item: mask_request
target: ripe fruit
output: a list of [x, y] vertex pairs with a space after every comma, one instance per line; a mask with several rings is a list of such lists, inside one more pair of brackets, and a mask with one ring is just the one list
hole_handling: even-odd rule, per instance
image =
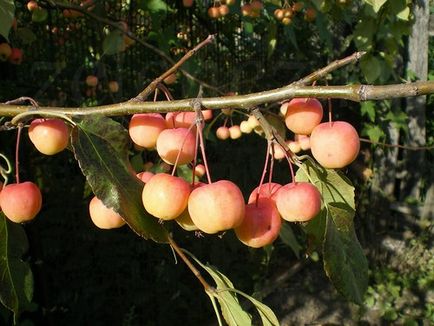
[[134, 143], [140, 146], [148, 149], [152, 149], [156, 147], [157, 140], [161, 132], [166, 129], [166, 123], [164, 119], [161, 114], [155, 113], [146, 113], [142, 114], [134, 114], [131, 119], [129, 125], [129, 134], [131, 138]]
[[228, 128], [224, 126], [220, 126], [216, 131], [216, 136], [218, 139], [225, 140], [229, 138], [230, 136], [229, 128]]
[[183, 6], [188, 8], [191, 7], [192, 7], [194, 1], [192, 0], [183, 0], [182, 3], [183, 1]]
[[119, 85], [117, 81], [110, 81], [108, 84], [109, 89], [111, 93], [115, 93], [119, 91]]
[[28, 130], [28, 134], [31, 141], [34, 145], [38, 151], [46, 155], [53, 155], [60, 152], [66, 148], [68, 144], [69, 138], [69, 129], [63, 120], [59, 119], [36, 119], [32, 121]]
[[240, 129], [242, 133], [247, 133], [247, 134], [252, 132], [253, 128], [250, 125], [247, 120], [243, 120], [245, 121], [241, 121], [240, 125]]
[[196, 144], [196, 140], [194, 134], [189, 130], [185, 128], [178, 128], [174, 129], [166, 129], [161, 132], [157, 139], [156, 147], [159, 155], [166, 163], [174, 165], [177, 158], [179, 151], [180, 153], [178, 163], [179, 165], [186, 164], [190, 163], [193, 159], [195, 155]]
[[272, 148], [270, 148], [270, 154], [274, 154], [273, 157], [273, 158], [277, 160], [281, 160], [281, 159], [285, 158], [285, 151], [280, 144], [276, 143], [273, 143], [272, 146]]
[[281, 219], [275, 203], [270, 198], [260, 198], [257, 203], [253, 203], [246, 205], [245, 212], [245, 216], [242, 223], [237, 227], [234, 230], [239, 240], [246, 245], [255, 248], [259, 248], [272, 243], [278, 236], [281, 228]]
[[[194, 112], [169, 112], [168, 114], [167, 112], [165, 119], [166, 119], [166, 123], [168, 128], [188, 128], [196, 122], [196, 113]], [[212, 119], [212, 110], [202, 110], [203, 117], [205, 121]], [[196, 131], [195, 127], [193, 127], [193, 131]]]
[[279, 8], [274, 11], [274, 15], [277, 20], [282, 20], [284, 17], [284, 9], [281, 9]]
[[306, 135], [295, 135], [295, 140], [299, 143], [300, 147], [300, 149], [305, 151], [309, 149], [310, 149], [310, 137]]
[[98, 78], [96, 76], [92, 75], [88, 75], [86, 78], [86, 85], [90, 87], [96, 87], [98, 83]]
[[196, 176], [200, 178], [201, 177], [204, 175], [205, 175], [206, 171], [205, 166], [203, 164], [199, 164], [195, 166], [194, 173]]
[[21, 49], [17, 48], [11, 48], [11, 53], [8, 59], [10, 63], [17, 65], [21, 64], [23, 59], [23, 53]]
[[258, 120], [257, 120], [255, 116], [251, 115], [250, 115], [247, 121], [248, 121], [249, 124], [252, 129], [253, 129], [260, 126], [260, 124]]
[[207, 184], [197, 188], [192, 191], [188, 200], [188, 210], [192, 220], [199, 229], [205, 233], [212, 234], [239, 226], [244, 218], [245, 206], [243, 196], [240, 190], [235, 184], [230, 181], [225, 180], [221, 180], [210, 184]]
[[220, 11], [218, 7], [215, 7], [213, 6], [208, 9], [208, 16], [211, 18], [216, 19], [220, 17]]
[[256, 198], [269, 198], [275, 201], [278, 190], [283, 186], [277, 183], [272, 182], [270, 183], [263, 183], [259, 189], [259, 186], [254, 189], [251, 193], [248, 199], [248, 204], [256, 202]]
[[164, 173], [160, 173], [153, 176], [145, 185], [142, 194], [142, 199], [144, 207], [151, 215], [164, 220], [171, 220], [177, 218], [187, 207], [188, 200], [190, 193], [190, 186], [184, 179]]
[[245, 4], [241, 7], [241, 11], [243, 16], [250, 16], [252, 12], [252, 8], [250, 4], [247, 3]]
[[358, 134], [354, 127], [349, 123], [342, 121], [336, 121], [332, 122], [324, 122], [317, 126], [312, 132], [310, 139], [311, 150], [314, 157], [324, 168], [341, 168], [346, 166], [355, 160], [360, 150], [360, 142]]
[[[175, 220], [184, 230], [189, 231], [194, 231], [198, 230], [197, 226], [194, 224], [188, 211], [188, 207], [187, 207], [180, 216], [178, 216]], [[204, 185], [206, 183], [198, 182], [194, 184], [193, 189], [195, 189]]]
[[229, 14], [230, 10], [228, 6], [223, 4], [222, 5], [221, 4], [219, 8], [218, 6], [219, 14], [221, 16], [227, 16], [225, 15]]
[[7, 218], [16, 223], [20, 223], [32, 220], [40, 211], [42, 204], [42, 196], [40, 191], [36, 184], [27, 181], [19, 184], [10, 184], [4, 187], [0, 194], [0, 206]]
[[9, 44], [7, 43], [1, 43], [0, 46], [0, 61], [7, 61], [10, 56], [12, 52], [12, 50]]
[[295, 154], [300, 152], [301, 150], [301, 146], [299, 142], [297, 141], [289, 141], [288, 144], [289, 149], [294, 153], [295, 153]]
[[26, 6], [27, 6], [27, 9], [31, 12], [39, 8], [38, 4], [36, 3], [38, 2], [31, 0], [33, 1], [29, 1]]
[[304, 19], [309, 22], [311, 22], [315, 20], [317, 13], [315, 9], [311, 7], [309, 7], [308, 9], [307, 7], [305, 14]]
[[104, 229], [110, 229], [117, 228], [121, 227], [126, 224], [125, 220], [117, 213], [111, 208], [106, 207], [101, 200], [94, 196], [89, 204], [89, 213], [93, 223], [99, 228]]
[[307, 182], [294, 182], [285, 185], [279, 189], [276, 195], [276, 204], [279, 212], [283, 219], [292, 222], [305, 222], [315, 217], [319, 212], [321, 208], [321, 195], [315, 186]]
[[[317, 99], [313, 98], [295, 98], [290, 101], [281, 105], [286, 106], [285, 123], [288, 129], [297, 134], [309, 135], [316, 126], [321, 122], [323, 115], [323, 109], [321, 103]], [[285, 111], [282, 108], [281, 111]]]
[[237, 139], [241, 137], [242, 133], [240, 129], [240, 126], [236, 125], [234, 125], [229, 128], [229, 134], [231, 139]]

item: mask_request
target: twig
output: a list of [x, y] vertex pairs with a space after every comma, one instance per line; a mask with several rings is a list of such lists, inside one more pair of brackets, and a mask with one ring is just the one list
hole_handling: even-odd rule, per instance
[[[103, 17], [99, 16], [95, 14], [86, 7], [76, 5], [69, 3], [60, 3], [53, 1], [47, 1], [47, 7], [51, 7], [59, 9], [64, 9], [75, 10], [95, 20], [105, 24], [109, 25], [123, 33], [123, 34], [136, 41], [136, 42], [149, 49], [161, 57], [172, 66], [176, 64], [174, 60], [163, 51], [159, 49], [151, 44], [137, 37], [135, 34], [128, 30], [125, 30], [119, 23]], [[201, 85], [206, 88], [210, 89], [220, 94], [222, 93], [218, 88], [207, 83], [195, 77], [182, 68], [178, 70], [187, 78]], [[42, 1], [40, 5], [44, 5]]]
[[207, 283], [205, 279], [204, 279], [199, 271], [192, 263], [173, 239], [171, 236], [168, 236], [169, 243], [170, 245], [184, 262], [193, 273], [199, 281], [203, 286], [205, 291], [208, 293], [208, 291], [212, 291], [213, 287]]
[[360, 141], [363, 142], [370, 143], [376, 145], [380, 145], [386, 147], [395, 148], [399, 148], [403, 149], [416, 151], [423, 150], [429, 150], [434, 149], [434, 145], [430, 146], [413, 146], [394, 144], [390, 144], [382, 142], [377, 142], [364, 138], [360, 138]]
[[192, 49], [186, 53], [183, 57], [170, 68], [160, 76], [155, 79], [140, 93], [134, 98], [129, 101], [137, 101], [141, 102], [146, 100], [146, 99], [164, 79], [170, 75], [175, 73], [179, 68], [199, 50], [203, 47], [211, 43], [215, 39], [215, 35], [209, 35], [205, 40], [201, 42]]

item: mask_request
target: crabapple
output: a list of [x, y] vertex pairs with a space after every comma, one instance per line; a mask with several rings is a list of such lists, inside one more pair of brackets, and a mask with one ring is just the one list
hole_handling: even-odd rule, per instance
[[301, 150], [301, 146], [299, 142], [297, 141], [289, 141], [288, 144], [289, 149], [294, 153], [295, 153], [295, 154], [300, 152]]
[[282, 185], [277, 183], [271, 182], [269, 183], [264, 183], [260, 186], [256, 187], [251, 193], [248, 199], [248, 204], [253, 203], [255, 202], [257, 198], [269, 198], [275, 201], [278, 190], [282, 187]]
[[247, 204], [245, 210], [245, 216], [241, 224], [234, 229], [236, 235], [239, 240], [246, 245], [255, 248], [259, 248], [272, 243], [278, 236], [281, 228], [281, 218], [274, 202], [274, 201], [269, 198], [261, 198], [255, 203]]
[[7, 61], [10, 56], [12, 52], [12, 50], [9, 44], [7, 43], [1, 43], [0, 46], [0, 61]]
[[228, 6], [223, 4], [222, 5], [221, 4], [219, 8], [218, 6], [219, 14], [221, 16], [227, 16], [225, 15], [229, 14], [230, 10]]
[[109, 91], [112, 93], [117, 93], [119, 90], [119, 85], [117, 81], [111, 81], [108, 83]]
[[229, 138], [230, 136], [230, 132], [228, 127], [222, 126], [218, 128], [217, 128], [216, 132], [216, 136], [218, 139], [225, 140]]
[[[196, 113], [194, 112], [170, 112], [168, 113], [167, 113], [165, 118], [166, 122], [168, 128], [188, 128], [196, 122]], [[212, 119], [212, 110], [202, 110], [203, 117], [205, 121]], [[196, 130], [194, 125], [193, 129]]]
[[245, 209], [244, 198], [239, 188], [233, 182], [226, 180], [221, 180], [216, 182], [204, 185], [193, 190], [188, 200], [188, 210], [192, 220], [199, 230], [209, 234], [212, 234], [239, 226], [244, 218]]
[[17, 65], [21, 64], [23, 59], [23, 52], [21, 49], [17, 48], [11, 48], [11, 53], [8, 59], [10, 63]]
[[251, 127], [247, 120], [243, 121], [241, 121], [240, 126], [241, 133], [242, 132], [248, 134], [252, 132], [253, 128], [251, 128]]
[[143, 205], [147, 212], [154, 216], [163, 220], [171, 220], [177, 218], [187, 207], [188, 200], [190, 193], [190, 185], [182, 178], [163, 173], [157, 173], [145, 185], [142, 194]]
[[62, 151], [67, 147], [69, 139], [69, 129], [63, 120], [59, 119], [36, 119], [32, 121], [28, 130], [28, 134], [31, 141], [34, 145], [38, 151], [46, 155], [53, 155]]
[[92, 75], [88, 75], [86, 78], [86, 82], [85, 80], [87, 86], [92, 87], [96, 87], [98, 83], [98, 78], [96, 76]]
[[21, 183], [9, 184], [3, 188], [0, 194], [0, 206], [3, 212], [8, 219], [16, 223], [26, 222], [32, 220], [40, 211], [42, 204], [42, 195], [37, 185], [28, 181]]
[[[198, 230], [198, 227], [194, 224], [188, 211], [188, 207], [187, 207], [180, 216], [178, 216], [175, 220], [184, 230], [189, 231], [194, 231]], [[193, 187], [193, 190], [206, 184], [201, 182], [196, 182]]]
[[[308, 135], [312, 132], [313, 128], [317, 126], [321, 122], [323, 115], [323, 109], [321, 103], [317, 99], [313, 98], [295, 98], [290, 101], [281, 105], [286, 106], [285, 123], [288, 129], [297, 134]], [[281, 111], [285, 111], [282, 108]]]
[[360, 149], [360, 142], [358, 134], [355, 128], [349, 123], [342, 121], [336, 121], [332, 122], [324, 122], [317, 126], [312, 132], [310, 139], [311, 150], [314, 157], [324, 168], [342, 168], [354, 161], [358, 154]]
[[161, 114], [157, 113], [145, 113], [141, 114], [134, 114], [131, 119], [129, 125], [129, 134], [131, 138], [134, 143], [140, 146], [148, 149], [152, 149], [156, 147], [157, 140], [161, 132], [166, 129], [166, 124], [165, 120]]
[[236, 125], [234, 125], [229, 128], [229, 134], [231, 139], [237, 139], [241, 137], [242, 133], [240, 129], [240, 126]]
[[36, 1], [32, 0], [28, 2], [26, 6], [29, 11], [31, 12], [39, 8], [39, 6]]
[[186, 8], [192, 7], [194, 0], [183, 0], [182, 2], [184, 7], [188, 7]]
[[279, 212], [283, 219], [292, 222], [303, 222], [308, 221], [316, 216], [319, 212], [321, 208], [321, 194], [315, 186], [307, 182], [292, 182], [281, 187], [276, 194], [276, 204]]
[[301, 150], [305, 150], [303, 151], [310, 149], [310, 137], [306, 135], [295, 135], [295, 140], [299, 143]]
[[177, 163], [180, 165], [190, 163], [193, 159], [195, 155], [196, 144], [196, 140], [194, 134], [189, 130], [185, 128], [176, 128], [174, 129], [166, 129], [161, 132], [157, 139], [156, 147], [159, 155], [166, 163], [174, 165], [176, 160], [179, 152], [179, 158]]
[[121, 227], [126, 224], [125, 220], [119, 214], [115, 212], [113, 208], [109, 208], [105, 206], [103, 202], [95, 196], [94, 196], [89, 204], [89, 213], [92, 221], [98, 228], [105, 229], [110, 229], [117, 228]]
[[200, 178], [201, 177], [206, 173], [206, 169], [204, 165], [203, 164], [200, 164], [196, 165], [194, 170], [194, 174]]
[[249, 124], [252, 129], [253, 129], [260, 126], [259, 122], [254, 115], [250, 115], [247, 121], [248, 121]]

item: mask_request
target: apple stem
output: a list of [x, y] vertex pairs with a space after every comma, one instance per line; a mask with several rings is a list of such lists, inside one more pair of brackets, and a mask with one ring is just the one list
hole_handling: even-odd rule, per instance
[[267, 146], [265, 162], [261, 177], [259, 185], [256, 192], [255, 204], [257, 205], [261, 188], [263, 184], [267, 170], [268, 166], [268, 162], [270, 153], [270, 148], [271, 150], [271, 159], [273, 159], [274, 153], [274, 149], [271, 145], [271, 141], [267, 140]]
[[293, 166], [291, 160], [288, 155], [286, 151], [284, 151], [284, 154], [288, 162], [290, 170], [292, 183], [296, 184], [295, 180], [295, 176]]
[[[184, 138], [180, 148], [177, 154], [177, 155], [172, 172], [172, 176], [174, 176], [178, 163], [181, 153], [182, 149], [184, 146], [187, 139], [187, 135], [189, 134], [186, 134], [186, 136]], [[188, 129], [189, 133], [190, 132], [195, 124], [192, 124]]]
[[332, 103], [331, 98], [328, 98], [328, 116], [330, 127], [332, 124]]
[[157, 100], [158, 92], [158, 88], [156, 88], [154, 92], [154, 97], [153, 101], [156, 102]]
[[170, 245], [179, 256], [193, 273], [195, 276], [203, 286], [206, 292], [211, 291], [214, 289], [211, 285], [210, 286], [202, 276], [200, 272], [192, 263], [184, 253], [182, 250], [173, 239], [171, 236], [168, 236], [168, 240]]
[[20, 123], [18, 124], [17, 135], [16, 143], [15, 158], [15, 165], [16, 179], [16, 183], [18, 184], [20, 183], [19, 174], [19, 147], [21, 135], [22, 127], [23, 129], [22, 123]]
[[194, 188], [195, 182], [195, 170], [197, 163], [198, 148], [197, 144], [199, 143], [199, 128], [196, 128], [196, 134], [195, 145], [196, 143], [195, 150], [193, 163], [192, 170], [192, 185]]
[[208, 166], [205, 150], [205, 146], [203, 138], [202, 127], [203, 126], [199, 123], [198, 122], [197, 126], [200, 144], [199, 144], [201, 151], [202, 156], [205, 168], [208, 184], [210, 184], [212, 183]]

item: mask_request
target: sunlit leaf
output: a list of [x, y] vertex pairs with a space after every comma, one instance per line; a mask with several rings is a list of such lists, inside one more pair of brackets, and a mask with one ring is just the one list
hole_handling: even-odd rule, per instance
[[346, 299], [356, 303], [360, 305], [363, 304], [363, 298], [368, 286], [368, 263], [354, 230], [353, 217], [355, 213], [353, 209], [343, 204], [331, 204], [328, 206], [327, 227], [323, 250], [324, 260], [324, 269], [338, 291], [344, 295]]
[[9, 31], [10, 31], [13, 21], [15, 13], [15, 8], [14, 1], [12, 0], [0, 0], [0, 35], [2, 35], [7, 41], [8, 39]]
[[387, 1], [388, 0], [364, 0], [364, 2], [372, 6], [372, 7], [375, 12], [375, 13], [379, 13], [378, 12], [381, 8]]
[[0, 299], [1, 303], [9, 309], [14, 312], [15, 321], [23, 311], [33, 308], [31, 302], [33, 294], [33, 275], [31, 270], [29, 264], [22, 260], [23, 255], [28, 251], [28, 243], [26, 235], [21, 225], [11, 222], [0, 211]]
[[128, 133], [124, 127], [110, 118], [99, 116], [85, 118], [77, 124], [72, 133], [72, 146], [81, 169], [94, 193], [107, 207], [111, 207], [124, 218], [129, 226], [139, 235], [147, 239], [151, 239], [157, 242], [167, 242], [167, 232], [159, 222], [145, 211], [143, 207], [141, 196], [144, 184], [136, 176], [128, 160], [128, 148], [129, 140]]

